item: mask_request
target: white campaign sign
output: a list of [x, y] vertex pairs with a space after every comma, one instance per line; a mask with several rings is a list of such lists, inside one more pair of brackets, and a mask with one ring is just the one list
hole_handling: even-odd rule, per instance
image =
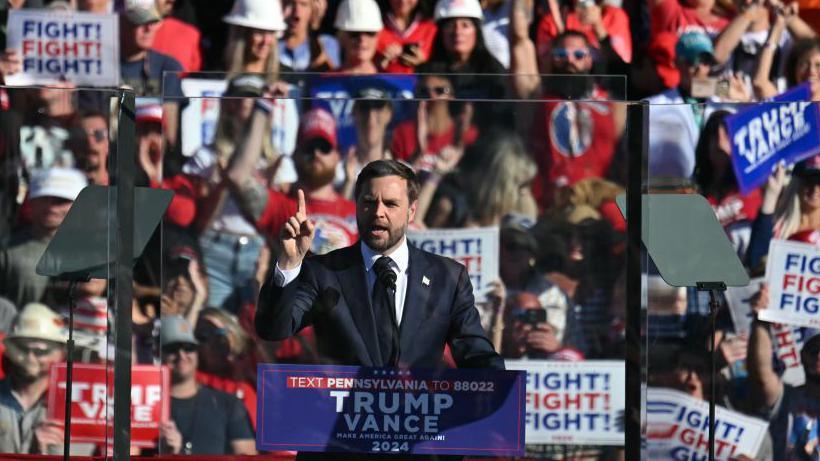
[[523, 370], [527, 372], [526, 387], [526, 413], [525, 420], [527, 444], [575, 444], [624, 446], [623, 420], [625, 407], [625, 366], [623, 361], [596, 360], [575, 362], [557, 361], [505, 360], [507, 370]]
[[[220, 111], [220, 99], [227, 88], [227, 80], [194, 79], [186, 78], [181, 81], [181, 87], [184, 95], [188, 100], [188, 105], [182, 112], [181, 120], [182, 126], [181, 146], [183, 155], [187, 157], [193, 156], [197, 149], [212, 142], [215, 134]], [[293, 94], [294, 90], [291, 86], [291, 98], [273, 100], [271, 140], [274, 148], [280, 153], [290, 156], [295, 148], [299, 124], [298, 100]]]
[[5, 84], [16, 86], [39, 84], [49, 84], [65, 81], [80, 85], [103, 87], [117, 87], [120, 81], [118, 16], [114, 14], [100, 14], [46, 10], [15, 9], [9, 12], [7, 27], [7, 48], [17, 50], [21, 59], [21, 72], [5, 76]]
[[[708, 452], [708, 439], [709, 413], [708, 402], [698, 399], [677, 390], [649, 387], [647, 391], [646, 413], [647, 417], [647, 438], [649, 459], [662, 461], [706, 459]], [[768, 422], [717, 406], [715, 416], [715, 460], [727, 461], [741, 455], [755, 459], [768, 428]]]
[[769, 285], [769, 306], [757, 315], [761, 320], [816, 328], [820, 327], [820, 262], [820, 247], [809, 244], [773, 239], [770, 245], [765, 276]]
[[418, 248], [438, 255], [450, 257], [461, 263], [466, 267], [472, 283], [475, 297], [477, 302], [485, 302], [490, 283], [499, 278], [499, 229], [495, 227], [483, 228], [413, 230], [407, 232], [408, 241]]

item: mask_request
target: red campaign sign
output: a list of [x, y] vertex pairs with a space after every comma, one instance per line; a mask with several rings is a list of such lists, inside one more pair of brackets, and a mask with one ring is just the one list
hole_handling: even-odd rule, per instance
[[[72, 442], [101, 443], [112, 439], [113, 405], [113, 367], [109, 368], [102, 364], [75, 364], [73, 371], [71, 420], [71, 434], [70, 438]], [[131, 408], [131, 445], [147, 448], [153, 448], [157, 446], [160, 422], [168, 421], [170, 413], [169, 384], [169, 372], [166, 367], [144, 366], [137, 365], [132, 367]], [[51, 367], [49, 380], [47, 414], [48, 419], [60, 423], [64, 422], [65, 414], [66, 379], [66, 365], [62, 363]]]

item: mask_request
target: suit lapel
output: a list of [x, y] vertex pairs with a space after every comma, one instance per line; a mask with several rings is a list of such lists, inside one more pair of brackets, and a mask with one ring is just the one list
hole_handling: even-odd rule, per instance
[[350, 264], [338, 274], [340, 286], [354, 322], [365, 344], [372, 366], [381, 366], [381, 357], [374, 315], [372, 310], [364, 265], [359, 244], [348, 247], [352, 250], [346, 256]]
[[401, 351], [411, 351], [414, 336], [416, 331], [427, 314], [425, 310], [430, 293], [431, 281], [427, 272], [427, 261], [422, 252], [413, 246], [408, 244], [409, 250], [408, 279], [400, 329], [400, 341]]

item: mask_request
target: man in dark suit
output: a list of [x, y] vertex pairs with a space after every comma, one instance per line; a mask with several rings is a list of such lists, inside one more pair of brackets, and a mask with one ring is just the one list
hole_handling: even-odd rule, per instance
[[320, 354], [329, 364], [441, 368], [444, 345], [448, 344], [458, 367], [504, 369], [504, 363], [484, 334], [474, 302], [473, 290], [465, 267], [450, 259], [431, 254], [409, 245], [405, 236], [408, 225], [414, 218], [420, 186], [412, 169], [397, 161], [381, 160], [369, 164], [361, 172], [355, 185], [356, 215], [360, 238], [359, 243], [319, 256], [305, 257], [313, 239], [314, 227], [307, 214], [302, 190], [298, 192], [298, 211], [283, 227], [280, 237], [281, 252], [273, 274], [261, 288], [255, 323], [260, 338], [281, 341], [309, 325], [313, 325]]

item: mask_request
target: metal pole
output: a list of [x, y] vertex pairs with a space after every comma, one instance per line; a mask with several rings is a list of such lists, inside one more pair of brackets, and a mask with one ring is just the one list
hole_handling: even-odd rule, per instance
[[70, 456], [71, 415], [71, 400], [73, 381], [73, 366], [74, 344], [73, 335], [74, 325], [75, 293], [77, 281], [72, 279], [69, 283], [69, 307], [68, 336], [66, 347], [66, 384], [64, 424], [64, 436], [63, 457], [64, 461], [68, 461]]
[[116, 193], [116, 210], [113, 222], [115, 257], [113, 272], [115, 303], [115, 346], [114, 371], [113, 460], [118, 461], [128, 461], [130, 457], [130, 439], [132, 338], [131, 309], [132, 303], [134, 216], [134, 176], [136, 152], [135, 147], [135, 100], [134, 93], [130, 91], [121, 93], [120, 99], [115, 164], [112, 184]]
[[624, 103], [614, 104], [627, 104], [627, 138], [629, 155], [627, 161], [627, 240], [626, 263], [626, 352], [625, 362], [626, 368], [626, 380], [625, 384], [626, 396], [624, 421], [625, 439], [625, 459], [630, 460], [644, 459], [642, 448], [644, 421], [642, 410], [642, 391], [646, 365], [646, 342], [642, 332], [642, 302], [641, 291], [642, 269], [642, 197], [645, 192], [648, 137], [648, 105], [644, 103]]

